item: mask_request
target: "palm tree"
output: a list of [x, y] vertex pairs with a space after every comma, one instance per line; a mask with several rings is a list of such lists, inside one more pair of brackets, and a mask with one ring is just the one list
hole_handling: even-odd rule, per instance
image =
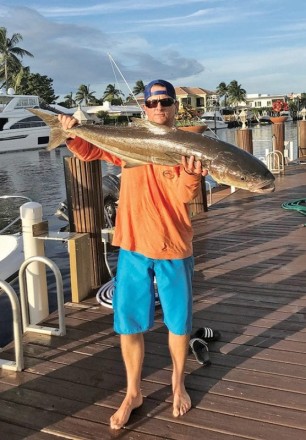
[[83, 84], [82, 83], [79, 87], [78, 91], [76, 92], [75, 101], [80, 104], [83, 103], [87, 106], [88, 105], [91, 103], [96, 101], [96, 99], [94, 95], [93, 94], [97, 92], [93, 91], [92, 93], [89, 89], [90, 85], [87, 86]]
[[137, 80], [133, 89], [133, 94], [136, 95], [141, 94], [139, 93], [144, 93], [145, 87], [145, 86], [142, 80], [138, 80], [138, 82]]
[[218, 86], [216, 90], [216, 91], [220, 98], [222, 98], [224, 95], [224, 107], [226, 107], [228, 94], [228, 87], [225, 82], [221, 82]]
[[65, 96], [64, 95], [65, 102], [67, 106], [67, 108], [71, 108], [75, 106], [76, 104], [76, 102], [74, 98], [73, 99], [73, 94], [71, 91], [70, 93]]
[[26, 50], [16, 46], [23, 38], [20, 33], [14, 33], [10, 39], [7, 35], [7, 29], [4, 27], [0, 27], [0, 54], [1, 70], [1, 74], [4, 79], [4, 83], [7, 91], [11, 83], [13, 75], [19, 74], [17, 73], [22, 69], [22, 64], [19, 58], [23, 58], [25, 55], [33, 57], [33, 54]]
[[241, 102], [245, 102], [246, 98], [246, 90], [242, 88], [240, 84], [235, 80], [233, 80], [228, 86], [228, 100], [231, 105], [234, 106], [238, 105]]
[[22, 67], [18, 70], [16, 69], [15, 73], [12, 73], [11, 79], [11, 83], [10, 84], [17, 94], [19, 93], [19, 89], [25, 79], [30, 73], [30, 69], [27, 65], [27, 67], [20, 66]]
[[113, 101], [121, 100], [120, 96], [124, 96], [124, 95], [121, 90], [115, 88], [115, 85], [109, 84], [105, 90], [104, 93], [103, 97], [103, 101], [108, 101], [112, 103], [113, 103]]

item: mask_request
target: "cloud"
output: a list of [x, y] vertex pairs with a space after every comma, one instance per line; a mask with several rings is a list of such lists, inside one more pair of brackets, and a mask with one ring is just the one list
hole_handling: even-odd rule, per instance
[[[88, 85], [94, 84], [102, 89], [100, 93], [102, 94], [107, 84], [115, 82], [114, 72], [107, 53], [110, 52], [127, 81], [132, 81], [132, 88], [137, 79], [141, 79], [145, 82], [155, 77], [162, 77], [174, 79], [181, 76], [189, 76], [197, 72], [203, 71], [204, 67], [196, 60], [180, 54], [174, 50], [170, 52], [152, 50], [151, 44], [142, 37], [132, 34], [124, 38], [105, 33], [97, 28], [79, 24], [59, 23], [52, 21], [33, 9], [25, 7], [13, 8], [0, 6], [0, 17], [5, 18], [5, 23], [9, 36], [18, 31], [23, 37], [23, 41], [19, 45], [32, 53], [34, 58], [23, 58], [23, 64], [30, 66], [31, 72], [46, 75], [54, 80], [53, 84], [56, 94], [64, 94], [76, 91], [80, 84], [84, 83]], [[147, 55], [151, 51], [154, 55]]]

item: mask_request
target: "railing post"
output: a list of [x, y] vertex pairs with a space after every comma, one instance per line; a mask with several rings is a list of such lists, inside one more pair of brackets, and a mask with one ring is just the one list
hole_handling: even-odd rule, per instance
[[2, 289], [8, 296], [12, 307], [13, 323], [14, 346], [15, 352], [15, 362], [10, 361], [2, 359], [0, 359], [0, 368], [13, 370], [18, 371], [22, 371], [24, 367], [23, 349], [22, 342], [21, 314], [20, 306], [17, 295], [11, 285], [4, 281], [0, 281], [0, 294]]
[[[49, 310], [46, 270], [45, 265], [40, 262], [34, 262], [27, 268], [26, 275], [29, 306], [29, 320], [31, 324], [36, 324], [48, 317]], [[22, 222], [22, 227], [24, 251], [24, 256], [25, 260], [38, 256], [45, 257], [45, 252], [43, 240], [33, 237], [33, 225], [37, 224], [42, 222], [42, 207], [39, 203], [33, 202], [29, 202], [22, 205], [20, 209], [20, 213]]]

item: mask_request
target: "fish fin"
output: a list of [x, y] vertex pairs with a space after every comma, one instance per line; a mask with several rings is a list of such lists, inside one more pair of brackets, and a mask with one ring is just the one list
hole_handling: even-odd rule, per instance
[[127, 169], [136, 167], [146, 165], [145, 163], [140, 161], [134, 160], [129, 158], [129, 159], [125, 161], [125, 166], [124, 164], [123, 168], [127, 168]]
[[132, 118], [132, 121], [135, 126], [144, 128], [155, 134], [160, 134], [160, 135], [169, 133], [171, 131], [175, 130], [175, 128], [149, 121], [145, 119], [137, 118]]
[[26, 109], [42, 120], [50, 127], [50, 137], [47, 149], [51, 150], [55, 148], [64, 143], [69, 136], [63, 129], [61, 124], [58, 120], [57, 116], [48, 113], [42, 110], [36, 109]]

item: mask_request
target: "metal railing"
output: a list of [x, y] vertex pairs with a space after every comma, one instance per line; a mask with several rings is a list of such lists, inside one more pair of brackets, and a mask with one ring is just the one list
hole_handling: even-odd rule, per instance
[[[19, 273], [20, 295], [21, 306], [23, 325], [23, 332], [28, 331], [41, 333], [58, 336], [64, 336], [66, 332], [64, 306], [64, 300], [62, 276], [58, 267], [53, 261], [46, 257], [40, 256], [33, 256], [24, 261], [20, 268]], [[56, 281], [59, 327], [55, 328], [34, 324], [30, 324], [29, 312], [28, 294], [26, 280], [26, 267], [33, 262], [39, 262], [48, 266], [53, 271]]]
[[0, 359], [0, 368], [13, 370], [16, 371], [22, 371], [24, 367], [24, 363], [22, 341], [21, 313], [20, 306], [17, 295], [12, 287], [6, 282], [0, 280], [0, 294], [5, 293], [8, 295], [11, 304], [13, 317], [13, 330], [14, 338], [15, 358], [15, 362], [3, 359]]

